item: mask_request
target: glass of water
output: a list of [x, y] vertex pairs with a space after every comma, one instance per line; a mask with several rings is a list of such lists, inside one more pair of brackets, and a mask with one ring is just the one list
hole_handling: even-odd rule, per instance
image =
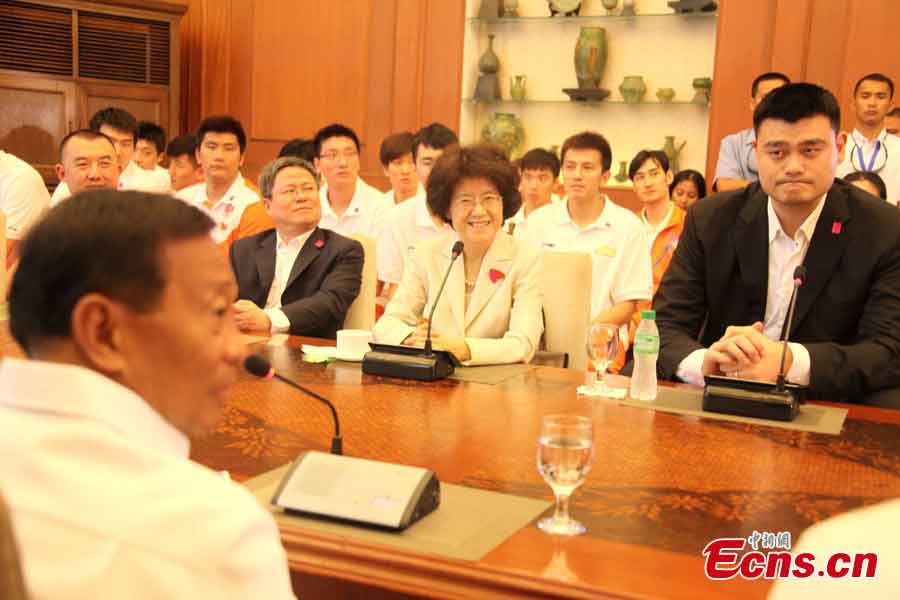
[[592, 386], [594, 391], [600, 395], [611, 396], [616, 392], [606, 384], [605, 377], [608, 366], [616, 357], [619, 347], [619, 328], [616, 324], [600, 323], [594, 323], [587, 330], [587, 350], [588, 356], [596, 372], [596, 379]]
[[543, 417], [540, 436], [538, 443], [537, 464], [539, 472], [552, 489], [556, 498], [556, 507], [553, 515], [538, 522], [538, 528], [551, 535], [574, 536], [585, 532], [585, 526], [569, 517], [569, 499], [574, 490], [581, 485], [590, 469], [593, 459], [593, 430], [592, 421], [587, 417], [572, 415], [550, 415]]

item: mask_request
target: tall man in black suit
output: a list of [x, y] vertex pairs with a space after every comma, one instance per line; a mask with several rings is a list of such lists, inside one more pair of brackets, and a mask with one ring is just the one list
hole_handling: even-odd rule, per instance
[[753, 112], [760, 183], [704, 200], [690, 210], [679, 245], [654, 300], [661, 341], [659, 368], [662, 376], [701, 385], [705, 374], [723, 375], [772, 382], [778, 374], [782, 346], [778, 342], [785, 324], [795, 267], [805, 264], [808, 278], [799, 290], [785, 366], [789, 382], [810, 385], [812, 398], [858, 401], [873, 393], [900, 385], [900, 211], [833, 178], [846, 137], [839, 133], [840, 111], [833, 94], [813, 84], [791, 84], [772, 91]]
[[360, 291], [364, 254], [360, 243], [318, 226], [321, 215], [318, 174], [309, 162], [297, 157], [281, 157], [265, 166], [260, 177], [260, 187], [265, 207], [277, 228], [234, 242], [230, 249], [230, 260], [238, 283], [240, 300], [235, 304], [237, 324], [242, 331], [264, 331], [329, 338], [334, 338], [342, 325], [348, 309]]

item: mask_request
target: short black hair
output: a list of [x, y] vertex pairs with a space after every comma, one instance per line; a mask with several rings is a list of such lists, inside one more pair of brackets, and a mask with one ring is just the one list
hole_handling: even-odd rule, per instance
[[315, 145], [312, 140], [304, 138], [294, 138], [283, 145], [277, 157], [295, 157], [302, 158], [312, 164], [316, 155]]
[[886, 115], [886, 116], [893, 117], [900, 117], [900, 107], [893, 107]]
[[124, 109], [113, 107], [107, 107], [96, 112], [91, 118], [89, 122], [89, 128], [94, 131], [99, 132], [102, 125], [106, 125], [120, 131], [131, 133], [135, 143], [137, 142], [138, 126], [137, 120], [131, 113]]
[[875, 186], [878, 191], [878, 196], [883, 200], [887, 200], [887, 191], [885, 183], [881, 177], [876, 173], [872, 171], [854, 171], [843, 177], [844, 181], [848, 183], [851, 183], [855, 181], [865, 181]]
[[856, 95], [861, 85], [864, 81], [875, 81], [885, 83], [889, 86], [890, 97], [893, 98], [895, 88], [892, 80], [888, 77], [881, 73], [877, 73], [868, 74], [860, 78], [856, 83], [854, 87], [853, 95]]
[[543, 148], [533, 148], [527, 152], [519, 159], [518, 164], [519, 168], [523, 172], [527, 170], [549, 170], [555, 179], [559, 176], [560, 168], [560, 162], [556, 154]]
[[415, 161], [419, 145], [423, 145], [435, 149], [442, 150], [459, 144], [459, 140], [457, 134], [445, 125], [438, 122], [433, 122], [428, 125], [423, 127], [415, 134], [414, 138], [412, 154]]
[[392, 161], [399, 159], [408, 154], [412, 154], [414, 150], [414, 137], [412, 133], [408, 132], [399, 132], [386, 137], [382, 142], [379, 151], [379, 158], [383, 167], [387, 168]]
[[674, 193], [675, 186], [684, 181], [691, 181], [696, 187], [698, 194], [698, 199], [706, 198], [707, 192], [706, 180], [703, 175], [698, 171], [690, 169], [684, 169], [675, 174], [669, 188], [670, 195]]
[[132, 191], [92, 190], [77, 194], [54, 208], [30, 230], [22, 244], [19, 265], [11, 285], [9, 299], [10, 326], [12, 335], [30, 357], [40, 341], [53, 338], [64, 339], [70, 337], [72, 310], [85, 294], [98, 293], [121, 302], [139, 312], [148, 312], [157, 307], [166, 285], [166, 275], [162, 259], [162, 246], [168, 242], [208, 235], [215, 223], [201, 210], [171, 196]]
[[609, 143], [603, 135], [593, 131], [585, 131], [571, 136], [564, 141], [561, 152], [561, 161], [564, 162], [567, 151], [571, 149], [590, 149], [597, 150], [601, 157], [601, 163], [603, 172], [609, 171], [612, 163], [612, 151]]
[[145, 121], [141, 121], [138, 125], [138, 129], [137, 140], [146, 140], [154, 144], [157, 153], [161, 154], [165, 151], [166, 145], [166, 135], [164, 129], [156, 123]]
[[452, 148], [441, 155], [435, 163], [428, 180], [426, 188], [426, 202], [431, 212], [448, 223], [452, 223], [450, 216], [450, 207], [455, 189], [464, 179], [479, 178], [487, 179], [496, 187], [502, 199], [504, 220], [514, 216], [521, 206], [521, 197], [518, 190], [520, 178], [518, 169], [508, 159], [503, 149], [494, 145], [481, 144], [472, 146]]
[[751, 84], [751, 98], [755, 98], [760, 83], [771, 80], [779, 80], [789, 85], [791, 82], [790, 78], [785, 74], [778, 72], [766, 72], [756, 77]]
[[628, 173], [630, 179], [633, 179], [636, 174], [646, 161], [651, 160], [658, 164], [664, 172], [669, 172], [669, 161], [667, 156], [662, 150], [649, 150], [645, 149], [638, 152], [630, 162]]
[[59, 147], [59, 158], [60, 162], [63, 162], [63, 152], [69, 141], [74, 138], [82, 138], [87, 140], [104, 139], [109, 142], [113, 149], [113, 153], [115, 156], [115, 145], [111, 138], [104, 134], [92, 129], [78, 129], [68, 133], [61, 141]]
[[792, 83], [778, 88], [767, 94], [754, 110], [753, 121], [754, 131], [758, 135], [762, 122], [768, 119], [782, 120], [788, 123], [795, 123], [801, 120], [821, 115], [828, 118], [834, 133], [840, 132], [840, 106], [832, 93], [817, 85], [809, 83]]
[[198, 144], [197, 136], [193, 134], [186, 134], [172, 139], [167, 146], [166, 153], [170, 160], [183, 155], [188, 155], [193, 163], [197, 165], [196, 156], [196, 151]]
[[196, 134], [198, 143], [198, 147], [204, 142], [204, 136], [208, 133], [232, 133], [237, 139], [241, 154], [245, 153], [247, 141], [245, 131], [239, 120], [229, 115], [218, 115], [205, 118], [200, 124]]
[[350, 139], [354, 142], [357, 152], [360, 152], [361, 146], [360, 141], [357, 135], [351, 128], [339, 123], [333, 123], [322, 128], [316, 133], [313, 140], [316, 157], [320, 157], [323, 143], [330, 138], [341, 137], [345, 137]]

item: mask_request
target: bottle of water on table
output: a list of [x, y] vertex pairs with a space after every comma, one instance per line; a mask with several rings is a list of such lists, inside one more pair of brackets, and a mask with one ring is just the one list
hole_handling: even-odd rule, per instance
[[657, 374], [656, 367], [659, 351], [659, 333], [655, 321], [655, 310], [643, 310], [641, 314], [641, 321], [636, 331], [633, 351], [634, 357], [634, 368], [630, 383], [630, 395], [634, 400], [649, 401], [654, 401], [657, 395]]

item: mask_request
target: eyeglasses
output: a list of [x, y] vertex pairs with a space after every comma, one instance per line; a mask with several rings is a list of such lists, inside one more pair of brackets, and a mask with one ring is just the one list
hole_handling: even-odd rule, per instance
[[502, 205], [503, 198], [498, 194], [486, 194], [478, 198], [471, 195], [464, 195], [453, 198], [452, 204], [457, 207], [467, 211], [473, 210], [478, 203], [486, 209], [496, 208]]
[[359, 156], [359, 153], [354, 149], [348, 149], [342, 153], [336, 150], [332, 150], [321, 154], [319, 158], [329, 161], [334, 161], [338, 160], [340, 156], [342, 156], [349, 161]]

